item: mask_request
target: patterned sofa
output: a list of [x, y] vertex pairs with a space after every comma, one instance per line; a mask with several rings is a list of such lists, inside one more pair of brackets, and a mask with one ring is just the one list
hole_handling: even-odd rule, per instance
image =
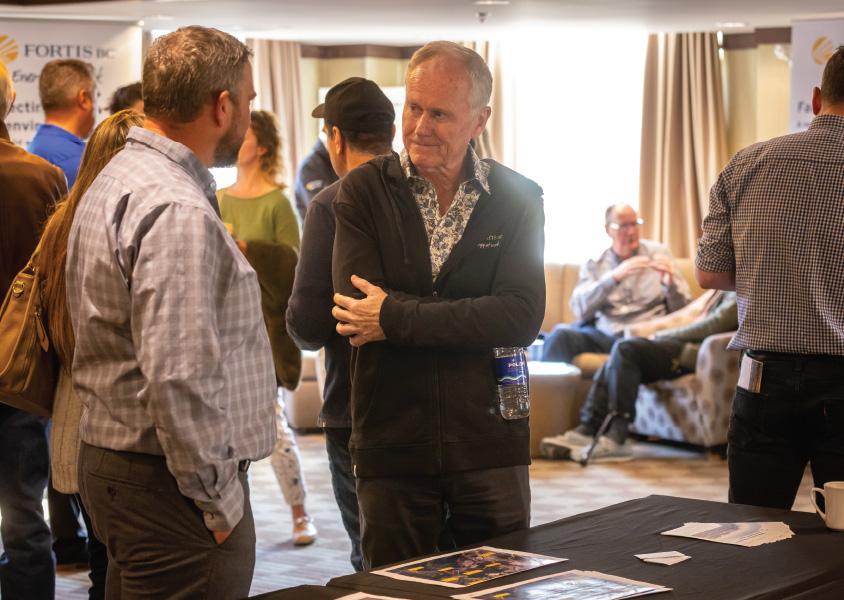
[[[695, 372], [671, 381], [663, 381], [640, 387], [637, 403], [637, 416], [631, 430], [646, 436], [712, 448], [726, 444], [730, 410], [739, 368], [739, 353], [725, 349], [733, 333], [712, 335], [704, 340], [699, 353]], [[567, 303], [578, 278], [579, 266], [570, 264], [548, 264], [546, 268], [547, 302], [545, 320], [541, 329], [548, 333], [556, 323], [569, 323], [575, 320]], [[586, 354], [576, 357], [575, 362], [586, 378], [590, 378], [607, 358], [607, 355]], [[693, 296], [697, 298], [704, 292], [694, 281], [692, 260], [681, 258], [678, 262], [681, 271], [691, 286]], [[682, 315], [676, 314], [662, 319], [662, 326], [672, 326], [672, 320], [682, 320]], [[647, 325], [629, 330], [627, 335], [647, 335]]]

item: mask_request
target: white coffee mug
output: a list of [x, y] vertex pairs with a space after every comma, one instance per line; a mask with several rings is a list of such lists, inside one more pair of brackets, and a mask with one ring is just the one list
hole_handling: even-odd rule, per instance
[[[824, 520], [828, 528], [839, 531], [844, 531], [844, 481], [832, 481], [825, 483], [823, 489], [813, 487], [811, 491], [811, 501], [817, 512]], [[816, 493], [824, 497], [826, 512], [820, 510], [816, 502]]]

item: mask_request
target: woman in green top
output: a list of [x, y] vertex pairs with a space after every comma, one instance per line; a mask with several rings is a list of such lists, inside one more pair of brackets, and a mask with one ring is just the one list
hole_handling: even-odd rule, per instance
[[[218, 192], [218, 198], [222, 220], [226, 224], [244, 254], [250, 241], [261, 241], [286, 244], [298, 251], [300, 243], [300, 225], [291, 203], [283, 192], [284, 186], [278, 181], [281, 144], [275, 117], [267, 111], [252, 111], [250, 125], [239, 152], [237, 162], [237, 179], [235, 184]], [[316, 539], [317, 531], [304, 506], [306, 491], [299, 453], [295, 438], [284, 417], [281, 396], [276, 406], [277, 426], [277, 439], [271, 458], [273, 469], [287, 503], [291, 506], [293, 521], [293, 542], [297, 545], [308, 545]]]

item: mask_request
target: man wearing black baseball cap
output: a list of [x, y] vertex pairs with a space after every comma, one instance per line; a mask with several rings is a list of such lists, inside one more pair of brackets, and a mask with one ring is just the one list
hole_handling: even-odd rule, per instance
[[[293, 290], [286, 314], [288, 331], [301, 349], [316, 350], [325, 347], [326, 375], [323, 406], [318, 421], [324, 429], [333, 487], [343, 522], [352, 543], [351, 563], [357, 571], [362, 569], [357, 496], [349, 451], [349, 439], [351, 434], [349, 361], [351, 352], [348, 340], [336, 332], [336, 321], [330, 313], [334, 304], [331, 266], [335, 227], [333, 203], [342, 179], [318, 193], [308, 207]], [[395, 130], [393, 105], [375, 83], [364, 78], [352, 77], [336, 85], [327, 93], [325, 102], [314, 109], [311, 116], [325, 120], [326, 145], [334, 170], [342, 178], [351, 170], [379, 155], [390, 153]]]

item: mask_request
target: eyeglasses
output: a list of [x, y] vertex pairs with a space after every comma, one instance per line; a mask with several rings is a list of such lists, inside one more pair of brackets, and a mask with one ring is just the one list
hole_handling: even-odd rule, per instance
[[615, 231], [624, 230], [630, 230], [634, 228], [638, 227], [644, 224], [644, 220], [640, 218], [632, 222], [622, 223], [611, 222], [608, 225], [609, 228]]

